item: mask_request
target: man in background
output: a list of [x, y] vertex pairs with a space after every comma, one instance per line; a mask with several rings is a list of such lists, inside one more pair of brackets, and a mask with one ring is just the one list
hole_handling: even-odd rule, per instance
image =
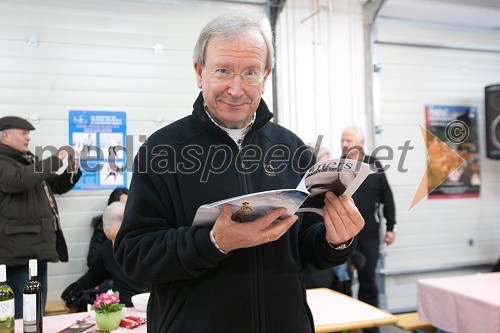
[[[344, 129], [341, 139], [342, 151], [343, 157], [355, 160], [359, 160], [376, 167], [378, 171], [368, 176], [352, 197], [355, 203], [365, 220], [365, 225], [358, 236], [359, 238], [356, 250], [360, 252], [365, 256], [366, 260], [364, 267], [358, 270], [359, 288], [358, 295], [358, 299], [362, 301], [377, 307], [379, 306], [378, 289], [376, 278], [376, 268], [380, 250], [380, 223], [383, 216], [386, 220], [386, 229], [384, 237], [384, 241], [387, 245], [391, 245], [395, 240], [396, 236], [395, 229], [395, 207], [392, 192], [380, 162], [373, 157], [365, 154], [364, 149], [365, 140], [363, 131], [360, 127], [352, 126]], [[372, 328], [370, 329], [365, 329], [364, 332], [379, 332], [378, 328]]]
[[[47, 262], [68, 261], [68, 254], [66, 244], [61, 230], [56, 200], [53, 194], [61, 194], [69, 191], [76, 183], [81, 175], [78, 162], [74, 162], [71, 150], [69, 156], [67, 150], [60, 149], [55, 155], [39, 161], [29, 150], [30, 132], [36, 129], [25, 119], [13, 116], [8, 116], [0, 119], [0, 262], [7, 265], [7, 281], [15, 293], [15, 318], [22, 318], [23, 294], [23, 287], [29, 279], [28, 274], [28, 263], [30, 259], [38, 259], [38, 278], [43, 288], [43, 305], [45, 305], [47, 290]], [[63, 160], [68, 157], [68, 168], [61, 174], [56, 173], [63, 165]]]

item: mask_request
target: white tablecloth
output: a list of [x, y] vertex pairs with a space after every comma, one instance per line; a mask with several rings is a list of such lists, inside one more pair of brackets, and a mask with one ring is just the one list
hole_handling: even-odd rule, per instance
[[448, 332], [459, 333], [500, 333], [500, 273], [486, 273], [463, 276], [427, 279], [417, 281], [418, 314], [422, 320]]
[[[352, 329], [358, 329], [393, 324], [397, 322], [396, 317], [386, 312], [359, 301], [355, 299], [328, 289], [321, 288], [307, 290], [307, 301], [311, 309], [314, 319], [316, 328], [316, 332], [334, 332]], [[44, 317], [44, 332], [56, 333], [89, 315], [85, 312], [78, 313], [49, 316]], [[132, 329], [120, 328], [112, 332], [145, 333], [147, 330], [147, 325], [145, 324]], [[133, 308], [127, 308], [126, 315], [132, 315], [145, 318], [147, 313], [137, 311]], [[17, 319], [16, 324], [15, 333], [23, 333], [22, 319]], [[94, 326], [84, 332], [94, 332], [98, 327]], [[91, 317], [88, 321], [95, 322]]]
[[[56, 333], [73, 324], [78, 320], [88, 317], [88, 313], [84, 312], [80, 312], [78, 313], [66, 314], [50, 316], [45, 316], [43, 323], [43, 331], [49, 333]], [[120, 327], [116, 330], [112, 332], [147, 333], [147, 328], [146, 324], [143, 324], [133, 329], [133, 330]], [[126, 315], [131, 315], [139, 317], [146, 318], [146, 313], [137, 311], [133, 308], [126, 308]], [[22, 319], [18, 319], [15, 323], [15, 333], [23, 333], [23, 324]], [[98, 326], [92, 326], [84, 332], [95, 332]], [[86, 321], [95, 323], [95, 320], [91, 318], [87, 318]]]

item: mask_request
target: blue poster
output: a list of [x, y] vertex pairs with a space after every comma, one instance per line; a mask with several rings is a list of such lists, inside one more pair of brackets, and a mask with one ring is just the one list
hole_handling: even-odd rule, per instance
[[73, 189], [90, 190], [110, 189], [118, 187], [127, 187], [126, 163], [127, 159], [126, 148], [126, 112], [92, 111], [72, 111], [69, 111], [69, 143], [76, 152], [76, 157], [80, 162], [80, 168], [82, 171], [82, 176]]

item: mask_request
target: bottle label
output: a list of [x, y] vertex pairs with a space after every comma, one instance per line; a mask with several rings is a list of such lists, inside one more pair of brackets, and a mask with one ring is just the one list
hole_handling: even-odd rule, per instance
[[37, 301], [37, 294], [24, 294], [23, 297], [23, 322], [26, 324], [34, 324], [36, 323], [37, 315], [36, 307]]
[[14, 318], [15, 314], [14, 298], [6, 301], [0, 301], [0, 321], [6, 321], [7, 319]]

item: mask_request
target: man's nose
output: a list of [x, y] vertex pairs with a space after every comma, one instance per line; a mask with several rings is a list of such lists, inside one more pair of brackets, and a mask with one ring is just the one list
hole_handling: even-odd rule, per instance
[[240, 75], [236, 74], [235, 74], [229, 82], [229, 87], [228, 92], [232, 95], [238, 96], [242, 94], [243, 92], [243, 86], [244, 84]]

